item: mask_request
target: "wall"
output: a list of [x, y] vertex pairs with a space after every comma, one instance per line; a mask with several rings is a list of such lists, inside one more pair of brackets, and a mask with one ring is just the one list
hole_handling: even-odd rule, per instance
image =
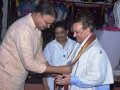
[[3, 10], [2, 8], [3, 12], [3, 16], [2, 25], [3, 25], [2, 30], [2, 39], [3, 39], [7, 30], [7, 18], [8, 6], [8, 0], [3, 0]]

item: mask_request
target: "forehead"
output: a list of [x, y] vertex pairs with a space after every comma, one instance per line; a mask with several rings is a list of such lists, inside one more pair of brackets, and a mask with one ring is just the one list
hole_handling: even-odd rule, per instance
[[73, 23], [72, 28], [71, 27], [72, 31], [76, 32], [74, 31], [78, 31], [82, 29], [82, 23], [80, 22], [76, 22], [78, 23]]
[[55, 30], [55, 32], [66, 31], [63, 27], [56, 27]]
[[82, 23], [80, 22], [76, 22], [78, 23], [74, 23], [72, 27], [74, 29], [78, 29], [76, 28], [81, 29], [82, 27]]

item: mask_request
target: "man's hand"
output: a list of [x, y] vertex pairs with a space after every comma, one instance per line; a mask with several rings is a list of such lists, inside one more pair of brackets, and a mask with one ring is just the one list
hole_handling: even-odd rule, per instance
[[70, 66], [59, 66], [59, 70], [60, 72], [58, 73], [66, 74], [70, 74], [72, 71], [72, 67]]
[[69, 75], [60, 75], [56, 76], [56, 82], [55, 80], [56, 84], [61, 85], [66, 85], [70, 84], [70, 80], [71, 76]]
[[49, 73], [58, 74], [70, 74], [72, 71], [72, 66], [51, 66], [47, 65], [46, 68], [47, 69], [43, 72]]

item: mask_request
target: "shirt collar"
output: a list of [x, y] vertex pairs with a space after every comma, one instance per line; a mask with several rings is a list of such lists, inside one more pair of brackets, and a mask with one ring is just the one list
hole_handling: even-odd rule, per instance
[[82, 42], [81, 46], [83, 46], [88, 39], [91, 35], [92, 33]]
[[36, 30], [36, 26], [31, 15], [33, 14], [31, 13], [29, 13], [28, 16], [30, 21], [31, 27], [35, 28]]
[[[56, 44], [60, 45], [62, 48], [63, 46], [55, 39]], [[68, 42], [69, 44], [69, 38], [67, 36], [67, 42], [66, 40], [65, 47]]]

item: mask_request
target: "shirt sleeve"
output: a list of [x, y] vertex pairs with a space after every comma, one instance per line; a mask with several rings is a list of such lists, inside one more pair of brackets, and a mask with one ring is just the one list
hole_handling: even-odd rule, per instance
[[44, 56], [42, 51], [43, 39], [41, 36], [40, 41], [40, 46], [38, 51], [36, 55], [36, 59], [37, 59], [42, 63], [48, 64], [47, 63], [47, 61]]
[[[33, 43], [31, 34], [29, 30], [30, 30], [30, 29], [26, 27], [25, 27], [18, 28], [21, 30], [17, 30], [16, 34], [15, 32], [15, 40], [16, 48], [18, 52], [18, 54], [23, 65], [26, 70], [39, 73], [43, 73], [45, 71], [46, 67], [46, 65], [42, 63], [34, 57], [33, 51], [32, 48], [32, 43]], [[22, 30], [23, 29], [25, 30]]]
[[[88, 88], [92, 86], [90, 85], [88, 85], [83, 83], [79, 80], [80, 79], [75, 76], [72, 76], [71, 79], [71, 84], [82, 88]], [[95, 90], [110, 90], [110, 85], [106, 84], [107, 85], [103, 85], [97, 86], [96, 85]]]

